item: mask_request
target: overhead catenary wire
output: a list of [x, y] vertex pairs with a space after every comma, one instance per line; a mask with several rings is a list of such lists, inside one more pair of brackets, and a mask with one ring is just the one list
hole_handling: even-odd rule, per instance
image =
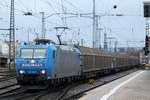
[[28, 10], [32, 12], [31, 8], [30, 10], [29, 7], [26, 6], [22, 1], [23, 0], [18, 0], [19, 3], [23, 6], [25, 6], [23, 7], [27, 9], [25, 10]]
[[70, 2], [66, 0], [63, 0], [72, 6], [74, 8], [80, 12], [84, 12], [82, 11]]
[[[15, 11], [23, 13], [23, 14], [27, 12], [26, 11], [18, 9], [15, 8]], [[39, 19], [41, 17], [37, 16], [39, 15], [37, 14], [33, 12], [32, 11], [33, 15], [32, 16]], [[7, 5], [0, 4], [2, 6], [7, 8], [11, 8], [9, 7], [11, 6]], [[53, 25], [57, 25], [59, 24], [57, 23], [58, 24], [54, 23], [47, 21], [48, 22], [52, 25], [55, 26]], [[7, 21], [3, 19], [4, 22], [10, 22], [8, 21]], [[18, 27], [23, 28], [23, 27], [16, 25]], [[31, 11], [28, 7], [27, 10], [30, 10]], [[22, 3], [22, 5], [23, 5], [23, 4]], [[24, 5], [24, 7], [25, 7], [25, 6]], [[73, 30], [73, 29], [72, 28], [72, 30]]]
[[[19, 12], [24, 13], [25, 11], [20, 10], [16, 9], [15, 10]], [[2, 21], [10, 23], [8, 22], [10, 21], [5, 20], [3, 19], [5, 18], [1, 19]], [[1, 5], [8, 8], [10, 7], [7, 5]], [[57, 25], [55, 23], [51, 23], [51, 25]], [[34, 17], [39, 18], [38, 16], [33, 15]], [[18, 27], [21, 27], [17, 25], [15, 25]], [[48, 20], [48, 22], [49, 22], [49, 21]], [[22, 30], [22, 27], [21, 28]], [[18, 28], [17, 27], [17, 29], [18, 29]]]
[[[25, 11], [18, 9], [15, 8], [14, 10], [17, 11], [24, 13], [25, 13]], [[11, 7], [7, 5], [3, 5], [1, 2], [0, 5], [0, 6], [7, 7], [5, 8], [9, 8]]]
[[[56, 8], [60, 9], [62, 5], [62, 4], [58, 2], [55, 1], [57, 0], [52, 0], [50, 1], [54, 4], [53, 5], [55, 4], [59, 6], [59, 7]], [[78, 12], [78, 11], [65, 6], [64, 7], [64, 8], [73, 12], [79, 13]], [[42, 1], [44, 0], [40, 0]]]
[[[32, 16], [36, 18], [41, 19], [41, 18], [37, 13], [31, 12], [33, 13]], [[27, 12], [26, 11], [18, 9], [15, 8], [15, 12], [16, 11], [23, 13], [23, 14]], [[54, 23], [54, 22], [47, 21], [49, 24], [54, 25], [58, 25], [58, 23]], [[0, 3], [0, 6], [7, 7], [5, 8], [10, 8], [10, 6], [6, 5], [4, 5]]]
[[[51, 6], [54, 12], [57, 12], [56, 9], [54, 9], [52, 4], [46, 0], [44, 1], [42, 1], [48, 4], [50, 6]], [[56, 14], [58, 17], [63, 18], [59, 15], [61, 14]], [[73, 30], [73, 29], [72, 28], [72, 30]]]
[[[23, 13], [23, 14], [27, 12], [26, 11], [15, 8], [15, 12], [16, 11]], [[37, 15], [39, 14], [32, 12], [33, 13], [33, 17], [42, 18], [39, 16]], [[7, 7], [5, 8], [10, 8], [10, 6], [8, 5], [4, 5], [0, 3], [0, 6]], [[56, 9], [54, 9], [50, 2], [46, 2], [50, 5], [49, 6], [51, 5], [52, 9], [56, 12], [57, 12]], [[31, 9], [27, 8], [25, 9], [27, 9], [31, 11], [33, 11]], [[57, 15], [61, 18], [61, 17], [58, 13]], [[52, 24], [56, 24], [57, 23], [53, 23], [49, 22]], [[68, 8], [64, 6], [67, 10]], [[22, 5], [24, 5], [23, 3], [22, 1]], [[61, 4], [57, 3], [55, 4], [59, 4], [59, 5]], [[55, 2], [53, 0], [51, 1]], [[43, 1], [44, 0], [42, 0], [42, 1]], [[26, 6], [24, 6], [24, 7], [25, 7]]]
[[[57, 10], [55, 9], [53, 4], [50, 2], [46, 0], [42, 1], [44, 0], [40, 0], [43, 2], [47, 4], [51, 7], [54, 12], [58, 12], [59, 11], [55, 11]], [[63, 18], [64, 17], [59, 14], [56, 14], [62, 21]], [[52, 0], [52, 2], [58, 4], [56, 5], [62, 6], [62, 4], [57, 3]], [[69, 9], [67, 7], [63, 5], [64, 8], [67, 9]], [[63, 13], [62, 11], [62, 14], [70, 14], [68, 13]], [[58, 9], [59, 9], [59, 8], [58, 7]], [[61, 9], [62, 9], [62, 8], [61, 7]], [[77, 11], [77, 13], [78, 13], [78, 12]], [[64, 24], [64, 23], [63, 22], [63, 24]]]
[[[53, 10], [55, 12], [57, 12], [55, 8], [53, 8], [52, 4], [48, 1], [43, 0], [45, 1], [44, 2], [48, 4]], [[61, 20], [62, 18], [59, 14], [56, 14]]]

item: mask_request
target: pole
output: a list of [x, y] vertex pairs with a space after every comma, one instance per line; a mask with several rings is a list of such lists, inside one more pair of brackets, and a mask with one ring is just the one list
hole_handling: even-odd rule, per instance
[[128, 39], [127, 42], [127, 49], [129, 49]]
[[99, 28], [98, 31], [98, 44], [100, 50], [101, 48], [101, 30], [103, 29]]
[[110, 37], [110, 52], [111, 50], [111, 41], [112, 39]]
[[67, 27], [66, 16], [65, 12], [66, 14], [66, 9], [64, 8], [64, 4], [63, 0], [61, 0], [61, 4], [62, 12], [62, 17], [61, 15], [62, 22], [65, 27]]
[[96, 27], [95, 23], [96, 25], [95, 20], [95, 0], [93, 0], [93, 48], [95, 48], [95, 37]]
[[115, 46], [114, 51], [117, 52], [117, 47], [118, 41], [116, 39], [115, 44]]
[[28, 45], [29, 43], [29, 35], [30, 31], [28, 27]]
[[146, 18], [146, 35], [149, 36], [149, 18]]
[[40, 12], [42, 15], [42, 39], [45, 39], [45, 13], [44, 12]]
[[[146, 32], [146, 36], [150, 37], [149, 36], [149, 28], [150, 30], [149, 25], [149, 18], [146, 18], [146, 30], [145, 28]], [[148, 63], [148, 61], [149, 57], [146, 57], [146, 63]], [[149, 55], [148, 54], [148, 56], [149, 56]]]
[[84, 41], [85, 40], [81, 39], [81, 46], [84, 46]]
[[10, 28], [9, 41], [9, 70], [11, 70], [11, 61], [13, 61], [13, 65], [15, 68], [15, 29], [14, 20], [15, 22], [14, 13], [14, 0], [11, 0], [11, 4], [10, 13]]
[[107, 50], [107, 38], [106, 29], [105, 27], [104, 39], [104, 50]]
[[96, 24], [95, 29], [96, 29], [95, 32], [95, 48], [98, 48], [99, 50], [99, 38], [98, 33], [99, 35], [98, 30], [99, 30], [98, 27], [98, 16], [96, 14], [95, 19], [95, 26]]
[[109, 48], [111, 52], [112, 46], [112, 40], [117, 38], [113, 37], [108, 37], [109, 40], [110, 38], [110, 45]]

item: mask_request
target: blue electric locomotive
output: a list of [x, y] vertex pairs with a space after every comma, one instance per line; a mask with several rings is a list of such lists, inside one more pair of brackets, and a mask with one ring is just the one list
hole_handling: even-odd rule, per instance
[[22, 45], [18, 53], [17, 66], [17, 79], [20, 85], [21, 84], [23, 86], [40, 86], [40, 88], [46, 87], [51, 83], [55, 83], [56, 80], [54, 79], [60, 79], [64, 81], [65, 81], [64, 77], [65, 78], [73, 76], [75, 77], [79, 76], [81, 71], [80, 66], [80, 62], [79, 57], [80, 53], [78, 49], [74, 47], [70, 46], [57, 46], [52, 44], [49, 44], [45, 45]]
[[111, 72], [123, 70], [131, 68], [136, 66], [139, 65], [139, 58], [136, 56], [130, 55], [123, 53], [115, 53], [96, 49], [92, 48], [83, 47], [79, 46], [63, 45], [46, 44], [44, 45], [22, 45], [18, 53], [17, 66], [17, 79], [20, 85], [28, 89], [34, 88], [35, 89], [45, 88], [48, 86], [52, 86], [58, 84], [59, 84], [70, 81], [79, 80], [79, 79], [95, 77], [95, 76], [102, 75], [106, 72]]

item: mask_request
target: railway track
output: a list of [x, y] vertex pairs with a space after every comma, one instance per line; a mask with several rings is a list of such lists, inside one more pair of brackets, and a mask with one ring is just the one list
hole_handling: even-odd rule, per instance
[[32, 91], [28, 92], [30, 91], [26, 91], [20, 94], [16, 94], [18, 95], [14, 98], [12, 99], [15, 100], [35, 100], [39, 98], [40, 98], [41, 94], [42, 95], [47, 91], [38, 91], [34, 92], [36, 91], [32, 92], [34, 91], [30, 92]]
[[75, 100], [79, 97], [77, 96], [82, 96], [84, 92], [85, 92], [98, 87], [112, 81], [125, 76], [133, 72], [137, 71], [137, 69], [132, 69], [134, 70], [129, 70], [124, 72], [120, 72], [112, 75], [104, 76], [106, 77], [101, 77], [100, 79], [96, 79], [94, 83], [92, 84], [88, 83], [87, 81], [85, 82], [82, 81], [78, 83], [74, 83], [70, 85], [69, 85], [66, 87], [61, 89], [61, 88], [54, 91], [50, 91], [45, 94], [42, 95], [38, 97], [38, 95], [36, 98], [30, 99], [25, 99], [28, 100]]
[[57, 89], [52, 89], [43, 91], [39, 91], [34, 93], [28, 93], [30, 92], [24, 93], [22, 94], [17, 96], [16, 98], [10, 100], [76, 100], [78, 96], [80, 96], [85, 92], [100, 86], [117, 79], [127, 75], [133, 72], [137, 71], [137, 69], [132, 69], [134, 70], [130, 70], [123, 72], [117, 73], [113, 75], [109, 75], [104, 77], [99, 78], [101, 79], [96, 79], [95, 82], [95, 84], [89, 84], [87, 81], [85, 82], [82, 81], [80, 82], [69, 84], [67, 84], [65, 88], [64, 86], [57, 87]]
[[16, 70], [11, 70], [4, 68], [0, 68], [0, 73], [16, 73]]
[[[38, 91], [30, 91], [24, 90], [19, 88], [10, 92], [7, 92], [1, 95], [0, 96], [0, 100], [76, 100], [77, 97], [81, 95], [85, 92], [95, 88], [112, 81], [127, 75], [133, 72], [137, 71], [137, 69], [133, 69], [135, 70], [129, 70], [124, 72], [116, 73], [116, 74], [103, 77], [102, 77], [99, 79], [95, 80], [95, 84], [90, 84], [86, 81], [87, 82], [81, 82], [77, 83], [67, 84], [66, 87], [64, 86], [57, 87], [57, 89], [53, 89]], [[14, 85], [15, 87], [15, 84]], [[12, 86], [13, 88], [13, 85]]]
[[35, 91], [33, 92], [22, 89], [21, 89], [20, 85], [17, 84], [16, 75], [15, 71], [1, 70], [0, 73], [0, 100], [21, 100], [26, 99], [24, 100], [28, 99], [30, 100], [32, 99], [34, 100], [38, 99], [38, 98], [46, 93], [45, 91]]
[[73, 85], [70, 85], [66, 87], [64, 87], [64, 86], [59, 88], [45, 91], [41, 92], [40, 94], [36, 96], [31, 99], [22, 99], [25, 100], [63, 100], [61, 99], [67, 92], [68, 91], [76, 84], [71, 84]]
[[[2, 99], [3, 100], [8, 99], [6, 100], [45, 100], [49, 98], [49, 100], [61, 100], [61, 99], [69, 89], [70, 89], [75, 85], [73, 84], [71, 85], [63, 87], [65, 86], [61, 86], [56, 88], [38, 91], [30, 91], [32, 90], [28, 91], [24, 91], [15, 93], [15, 92], [10, 94], [9, 96], [9, 94], [4, 96], [4, 98], [1, 98], [0, 96], [0, 100]], [[15, 95], [16, 95], [16, 97], [12, 97]], [[11, 96], [11, 99], [10, 98]]]
[[8, 92], [2, 95], [0, 95], [0, 100], [13, 100], [13, 98], [20, 94], [24, 93], [25, 91], [26, 90], [19, 89], [17, 90], [13, 90], [15, 91]]
[[60, 99], [64, 94], [66, 90], [67, 92], [68, 88], [71, 88], [69, 87], [59, 87], [61, 88], [53, 89], [48, 90], [50, 89], [48, 89], [46, 90], [33, 92], [29, 91], [28, 92], [16, 97], [17, 98], [12, 99], [15, 100], [44, 100], [43, 97], [46, 97], [48, 95], [50, 99], [48, 100], [51, 100], [53, 97], [53, 100], [62, 100]]
[[11, 79], [9, 80], [0, 82], [0, 96], [4, 95], [13, 91], [20, 89], [20, 85], [18, 85], [16, 80], [15, 79]]
[[11, 79], [15, 79], [16, 77], [16, 73], [14, 72], [6, 72], [5, 74], [5, 70], [4, 72], [0, 72], [0, 82], [6, 81]]
[[0, 76], [15, 76], [17, 74], [15, 73], [0, 73]]
[[16, 79], [16, 76], [8, 76], [0, 78], [0, 82], [6, 81], [12, 79]]
[[36, 98], [40, 97], [41, 93], [45, 93], [41, 91], [29, 91], [19, 88], [17, 88], [13, 90], [12, 91], [6, 92], [0, 95], [0, 100], [36, 100]]

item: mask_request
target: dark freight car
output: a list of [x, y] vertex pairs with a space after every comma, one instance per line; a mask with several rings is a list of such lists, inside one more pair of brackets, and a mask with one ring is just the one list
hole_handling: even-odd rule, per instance
[[101, 50], [90, 48], [78, 46], [77, 49], [78, 47], [81, 53], [81, 66], [82, 72], [86, 72], [97, 71], [107, 69], [112, 69], [125, 67], [130, 65], [131, 66], [138, 65], [139, 63], [139, 58], [135, 56], [132, 56], [127, 54], [119, 53], [115, 53]]

